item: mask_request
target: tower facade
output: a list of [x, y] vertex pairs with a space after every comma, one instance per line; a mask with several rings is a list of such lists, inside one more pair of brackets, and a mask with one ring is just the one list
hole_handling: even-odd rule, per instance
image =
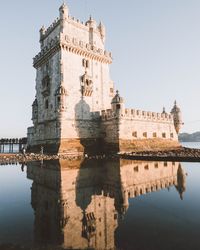
[[31, 149], [37, 151], [39, 146], [43, 144], [45, 151], [53, 151], [63, 152], [71, 149], [81, 151], [84, 144], [89, 145], [100, 137], [99, 124], [101, 110], [110, 108], [111, 100], [113, 96], [113, 83], [110, 79], [109, 70], [109, 64], [112, 62], [111, 53], [105, 51], [105, 27], [101, 22], [98, 26], [96, 21], [91, 18], [85, 23], [79, 21], [74, 18], [69, 16], [69, 9], [64, 3], [59, 10], [60, 15], [49, 28], [42, 27], [40, 31], [40, 41], [41, 51], [34, 59], [33, 65], [36, 70], [36, 98], [33, 104], [33, 113], [32, 118], [34, 126], [28, 129], [28, 144]]

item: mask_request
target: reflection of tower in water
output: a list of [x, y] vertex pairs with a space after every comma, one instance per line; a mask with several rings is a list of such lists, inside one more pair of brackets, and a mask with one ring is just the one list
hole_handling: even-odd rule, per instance
[[96, 249], [115, 249], [115, 244], [114, 233], [118, 225], [119, 220], [123, 217], [127, 210], [129, 205], [128, 199], [140, 195], [150, 192], [156, 191], [163, 188], [167, 188], [173, 185], [179, 190], [177, 187], [185, 187], [185, 178], [184, 185], [181, 186], [184, 174], [179, 163], [165, 162], [148, 162], [119, 160], [101, 161], [95, 161], [91, 160], [83, 161], [75, 161], [61, 160], [45, 162], [42, 166], [38, 162], [28, 163], [27, 171], [28, 177], [33, 180], [32, 191], [32, 205], [35, 212], [35, 243], [38, 245], [61, 245], [65, 248], [80, 249], [84, 249], [88, 247]]
[[176, 188], [179, 193], [181, 200], [183, 200], [183, 193], [185, 192], [186, 188], [186, 176], [182, 167], [181, 168], [181, 164], [179, 164], [177, 172], [177, 183]]

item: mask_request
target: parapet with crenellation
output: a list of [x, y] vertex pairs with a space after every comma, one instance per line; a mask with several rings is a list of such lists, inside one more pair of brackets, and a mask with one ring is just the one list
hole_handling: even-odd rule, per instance
[[133, 119], [149, 121], [158, 122], [156, 121], [161, 122], [163, 121], [168, 122], [173, 122], [173, 116], [170, 114], [164, 113], [160, 113], [147, 111], [132, 109], [127, 109], [127, 108], [123, 110], [120, 115], [122, 117], [125, 119]]
[[[59, 17], [57, 17], [47, 28], [42, 27], [41, 30], [41, 35], [40, 40], [44, 40], [60, 23], [61, 21]], [[79, 28], [83, 29], [89, 32], [90, 27], [90, 23], [89, 21], [85, 22], [79, 20], [81, 19], [76, 19], [75, 17], [69, 16], [68, 15], [67, 22], [68, 22]], [[97, 33], [97, 34], [101, 35], [101, 25], [97, 26], [95, 21], [93, 20], [95, 22], [95, 26], [93, 32]]]
[[58, 35], [53, 38], [49, 39], [49, 41], [46, 46], [43, 46], [41, 50], [33, 59], [33, 64], [37, 69], [37, 67], [43, 59], [56, 51], [61, 48], [73, 53], [95, 60], [109, 64], [112, 63], [112, 53], [102, 49], [78, 39], [75, 37], [71, 37], [67, 35], [62, 35], [58, 36]]
[[102, 121], [111, 120], [112, 120], [112, 119], [117, 117], [117, 114], [111, 109], [105, 109], [107, 110], [102, 110], [101, 113], [101, 117]]
[[127, 108], [117, 113], [115, 112], [111, 109], [103, 110], [101, 111], [102, 119], [103, 120], [109, 120], [117, 117], [129, 120], [140, 120], [156, 122], [173, 122], [173, 116], [170, 114], [165, 113], [161, 113], [146, 111], [139, 110], [133, 109], [127, 109]]

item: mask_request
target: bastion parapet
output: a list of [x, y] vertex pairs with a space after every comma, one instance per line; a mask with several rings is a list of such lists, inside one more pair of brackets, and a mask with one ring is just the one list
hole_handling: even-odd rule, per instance
[[153, 112], [133, 109], [127, 109], [127, 108], [119, 114], [114, 113], [112, 109], [103, 110], [101, 111], [102, 119], [103, 121], [111, 119], [118, 117], [119, 118], [135, 120], [140, 120], [156, 122], [158, 121], [161, 122], [173, 122], [173, 116], [170, 114], [164, 113], [166, 114]]

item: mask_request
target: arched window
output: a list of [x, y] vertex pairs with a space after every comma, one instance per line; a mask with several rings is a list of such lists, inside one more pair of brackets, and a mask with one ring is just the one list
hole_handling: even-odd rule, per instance
[[60, 100], [60, 96], [57, 97], [57, 102], [58, 106], [59, 106], [61, 98]]
[[120, 104], [117, 104], [116, 107], [118, 109], [122, 108], [121, 107]]
[[46, 101], [45, 99], [45, 109], [48, 109], [49, 104], [47, 99]]

